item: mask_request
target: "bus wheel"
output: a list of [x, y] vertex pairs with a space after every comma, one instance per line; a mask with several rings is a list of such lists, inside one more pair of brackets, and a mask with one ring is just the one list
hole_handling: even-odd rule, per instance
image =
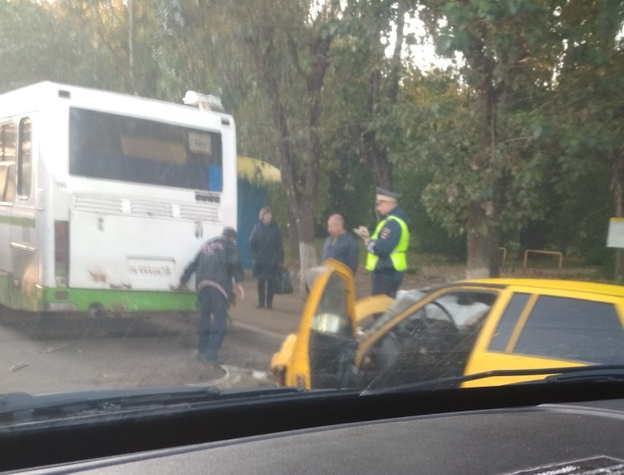
[[103, 320], [107, 319], [108, 315], [105, 309], [102, 304], [97, 303], [93, 303], [90, 307], [88, 311], [88, 316], [96, 320]]

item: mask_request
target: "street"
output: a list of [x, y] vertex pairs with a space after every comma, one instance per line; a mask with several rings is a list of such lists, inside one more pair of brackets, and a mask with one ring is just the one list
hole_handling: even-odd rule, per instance
[[196, 315], [164, 315], [156, 317], [94, 320], [83, 317], [41, 319], [31, 315], [11, 315], [4, 318], [0, 327], [0, 392], [26, 391], [33, 394], [110, 388], [218, 383], [219, 387], [243, 387], [275, 384], [269, 370], [270, 357], [279, 348], [284, 337], [297, 329], [303, 303], [300, 297], [294, 294], [275, 296], [275, 310], [256, 309], [255, 282], [249, 279], [245, 282], [246, 298], [229, 309], [230, 319], [220, 357], [224, 373], [217, 372], [198, 361], [195, 353], [197, 321]]
[[[256, 281], [248, 275], [244, 283], [246, 296], [229, 309], [229, 321], [219, 360], [224, 371], [218, 371], [199, 362], [195, 353], [198, 316], [177, 314], [129, 318], [91, 319], [85, 316], [66, 317], [25, 315], [5, 312], [0, 324], [0, 393], [22, 391], [34, 394], [110, 388], [181, 385], [210, 383], [223, 388], [269, 385], [275, 384], [269, 369], [270, 360], [288, 334], [297, 332], [304, 302], [296, 290], [291, 294], [275, 296], [272, 310], [256, 308], [257, 300]], [[366, 296], [370, 287], [369, 276], [364, 272], [358, 272], [356, 279], [356, 297]], [[298, 281], [293, 272], [293, 283]]]
[[[275, 296], [273, 310], [256, 308], [257, 300], [256, 280], [247, 275], [244, 285], [246, 297], [229, 309], [229, 322], [220, 357], [224, 371], [220, 372], [201, 364], [195, 355], [198, 315], [172, 315], [94, 320], [84, 316], [63, 318], [48, 317], [41, 319], [32, 315], [3, 314], [0, 324], [0, 392], [26, 391], [33, 394], [97, 389], [148, 386], [165, 386], [210, 383], [223, 388], [273, 385], [274, 381], [269, 369], [270, 358], [279, 348], [286, 335], [297, 332], [304, 302], [296, 290], [293, 294]], [[423, 267], [418, 275], [406, 276], [405, 288], [413, 288], [434, 282], [451, 280], [447, 274], [441, 275]], [[370, 278], [366, 271], [356, 273], [356, 298], [369, 294]], [[293, 283], [297, 284], [297, 276], [293, 273]]]

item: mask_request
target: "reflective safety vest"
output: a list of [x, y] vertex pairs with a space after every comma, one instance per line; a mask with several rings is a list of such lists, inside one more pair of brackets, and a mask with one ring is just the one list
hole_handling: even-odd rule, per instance
[[[398, 244], [389, 256], [396, 271], [405, 271], [407, 268], [407, 263], [406, 252], [408, 248], [410, 238], [409, 229], [405, 221], [400, 218], [392, 215], [379, 223], [370, 239], [375, 241], [385, 225], [389, 220], [394, 220], [398, 222], [401, 228], [401, 235]], [[367, 254], [366, 269], [370, 271], [374, 271], [379, 260], [380, 257], [370, 252]]]

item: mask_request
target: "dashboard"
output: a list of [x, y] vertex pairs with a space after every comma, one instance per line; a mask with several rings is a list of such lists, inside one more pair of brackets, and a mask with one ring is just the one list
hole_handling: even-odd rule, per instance
[[[569, 384], [561, 383], [554, 388], [534, 385], [365, 396], [327, 392], [289, 399], [265, 401], [252, 411], [249, 405], [205, 409], [155, 418], [113, 421], [99, 427], [92, 424], [77, 428], [71, 426], [44, 433], [28, 432], [0, 438], [1, 466], [4, 470], [12, 460], [15, 473], [141, 474], [146, 473], [339, 473], [376, 474], [380, 473], [509, 474], [557, 475], [570, 474], [624, 473], [624, 386], [620, 383], [577, 386], [574, 392]], [[18, 442], [29, 444], [18, 449]]]

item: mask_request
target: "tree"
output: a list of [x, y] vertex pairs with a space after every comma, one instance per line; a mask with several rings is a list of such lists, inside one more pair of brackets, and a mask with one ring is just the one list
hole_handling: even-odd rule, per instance
[[[216, 81], [217, 75], [211, 71], [219, 70], [222, 89], [234, 110], [239, 124], [240, 140], [253, 156], [257, 156], [279, 165], [288, 200], [289, 209], [299, 241], [299, 252], [302, 274], [317, 263], [314, 241], [314, 221], [324, 140], [322, 125], [325, 75], [331, 62], [331, 47], [342, 12], [339, 1], [329, 1], [319, 4], [302, 0], [256, 0], [244, 3], [232, 1], [208, 2], [197, 5], [177, 5], [167, 13], [173, 21], [167, 24], [172, 30], [170, 48], [176, 48], [183, 53], [178, 56], [178, 68], [166, 68], [188, 78], [209, 77]], [[185, 45], [179, 44], [182, 38], [191, 40]]]
[[[151, 45], [146, 35], [150, 25], [155, 23], [151, 7], [136, 5], [132, 29], [126, 2], [119, 0], [79, 1], [73, 0], [57, 0], [53, 2], [41, 2], [33, 0], [4, 1], [0, 1], [0, 37], [5, 45], [0, 51], [0, 58], [4, 64], [12, 64], [11, 74], [0, 79], [0, 86], [7, 90], [44, 80], [48, 80], [131, 93], [137, 93], [154, 98], [157, 92], [154, 86], [156, 63], [152, 60]], [[130, 49], [130, 37], [134, 38], [132, 55]]]
[[[549, 111], [558, 116], [559, 136], [567, 173], [576, 180], [586, 180], [588, 175], [606, 167], [611, 168], [612, 216], [624, 217], [624, 125], [624, 102], [621, 92], [624, 87], [624, 46], [621, 27], [624, 23], [624, 2], [618, 1], [600, 2], [585, 0], [564, 5], [557, 13], [566, 38], [566, 49], [562, 55], [558, 71], [556, 94]], [[617, 250], [615, 269], [616, 280], [624, 283], [624, 253]], [[603, 248], [606, 241], [606, 223], [603, 223], [601, 237], [594, 246]], [[602, 188], [593, 192], [598, 196], [609, 184], [602, 181]]]
[[[333, 23], [337, 21], [340, 10], [338, 3], [328, 2], [319, 6], [316, 12], [312, 11], [310, 3], [287, 0], [283, 3], [271, 1], [259, 3], [257, 23], [249, 23], [246, 41], [253, 63], [259, 72], [258, 80], [271, 105], [273, 125], [276, 132], [276, 145], [283, 182], [287, 190], [291, 215], [298, 217], [296, 224], [300, 243], [299, 248], [302, 275], [317, 262], [314, 241], [314, 215], [323, 147], [320, 132], [324, 80], [329, 64], [329, 53], [334, 34]], [[299, 137], [293, 119], [300, 119]], [[303, 296], [304, 282], [302, 278], [301, 289]]]
[[[465, 66], [460, 68], [461, 82], [471, 96], [472, 106], [469, 113], [474, 117], [473, 139], [466, 140], [463, 152], [450, 161], [465, 172], [454, 176], [454, 186], [445, 186], [441, 183], [431, 185], [430, 190], [438, 191], [438, 197], [432, 200], [439, 205], [453, 201], [461, 188], [461, 223], [467, 235], [467, 277], [497, 276], [498, 272], [498, 253], [501, 225], [501, 213], [506, 200], [506, 191], [516, 169], [522, 169], [524, 160], [530, 158], [523, 152], [530, 140], [523, 132], [531, 127], [530, 108], [538, 108], [540, 104], [529, 101], [521, 93], [540, 89], [538, 78], [544, 73], [539, 65], [553, 58], [551, 46], [560, 47], [553, 34], [553, 7], [544, 2], [521, 0], [511, 2], [459, 0], [449, 1], [423, 0], [422, 17], [440, 52], [449, 56], [460, 52], [465, 61]], [[459, 215], [455, 209], [452, 214]]]

